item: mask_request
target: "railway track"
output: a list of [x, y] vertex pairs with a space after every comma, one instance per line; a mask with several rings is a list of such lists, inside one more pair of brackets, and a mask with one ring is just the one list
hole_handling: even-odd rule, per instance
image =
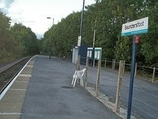
[[15, 62], [10, 65], [6, 66], [6, 68], [2, 69], [0, 72], [0, 94], [1, 94], [13, 79], [23, 67], [28, 61], [30, 58], [31, 57], [26, 57], [28, 58], [24, 58]]

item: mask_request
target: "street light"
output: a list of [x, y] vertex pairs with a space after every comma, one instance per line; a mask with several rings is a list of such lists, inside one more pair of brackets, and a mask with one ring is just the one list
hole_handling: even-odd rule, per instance
[[85, 4], [85, 0], [83, 0], [83, 4], [82, 9], [81, 17], [80, 30], [80, 37], [82, 37], [82, 31], [83, 23], [84, 11]]
[[[51, 42], [50, 43], [51, 47], [50, 45], [50, 54], [49, 59], [51, 59], [52, 51], [52, 39], [50, 39]], [[50, 17], [47, 17], [47, 19], [52, 19], [52, 26], [50, 27], [53, 27], [54, 23], [54, 18]], [[51, 31], [51, 33], [52, 33], [52, 32]], [[52, 34], [51, 35], [52, 37]]]
[[82, 32], [83, 24], [84, 10], [85, 4], [85, 0], [83, 0], [82, 12], [81, 15], [80, 28], [80, 33], [78, 39], [78, 56], [77, 69], [80, 70], [80, 55], [79, 52], [80, 54], [80, 49], [82, 37]]
[[54, 24], [54, 18], [50, 17], [47, 17], [47, 19], [52, 19], [52, 28]]

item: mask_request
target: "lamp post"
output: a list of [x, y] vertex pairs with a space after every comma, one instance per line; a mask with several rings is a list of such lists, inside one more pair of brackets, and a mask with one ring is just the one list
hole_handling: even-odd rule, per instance
[[85, 4], [85, 0], [83, 0], [83, 4], [82, 9], [81, 17], [80, 30], [80, 35], [82, 38], [82, 31], [83, 23], [84, 11]]
[[[50, 54], [49, 59], [51, 59], [52, 51], [52, 39], [50, 39]], [[54, 23], [54, 18], [50, 17], [47, 17], [47, 19], [52, 19], [52, 26], [50, 27], [53, 27]], [[52, 33], [52, 32], [51, 31], [51, 33]], [[52, 34], [51, 35], [52, 37]]]
[[85, 4], [85, 0], [83, 0], [82, 12], [81, 15], [80, 28], [80, 33], [78, 39], [78, 57], [77, 66], [77, 70], [80, 70], [80, 55], [79, 52], [80, 54], [80, 49], [82, 37], [82, 32], [83, 24], [84, 10]]

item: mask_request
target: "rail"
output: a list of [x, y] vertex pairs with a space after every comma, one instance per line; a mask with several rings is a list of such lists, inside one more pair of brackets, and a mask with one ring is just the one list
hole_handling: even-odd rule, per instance
[[9, 84], [12, 80], [17, 74], [21, 69], [27, 62], [30, 58], [31, 57], [27, 57], [23, 58], [12, 63], [0, 68], [0, 95], [3, 91]]

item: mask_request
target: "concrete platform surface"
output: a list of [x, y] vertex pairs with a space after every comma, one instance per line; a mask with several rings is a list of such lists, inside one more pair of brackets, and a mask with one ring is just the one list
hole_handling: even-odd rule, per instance
[[76, 66], [70, 62], [54, 57], [50, 60], [48, 56], [37, 56], [31, 60], [21, 73], [12, 84], [7, 92], [4, 96], [0, 101], [0, 119], [121, 119], [120, 117], [90, 94], [85, 88], [81, 87], [77, 84], [73, 89], [70, 85]]

